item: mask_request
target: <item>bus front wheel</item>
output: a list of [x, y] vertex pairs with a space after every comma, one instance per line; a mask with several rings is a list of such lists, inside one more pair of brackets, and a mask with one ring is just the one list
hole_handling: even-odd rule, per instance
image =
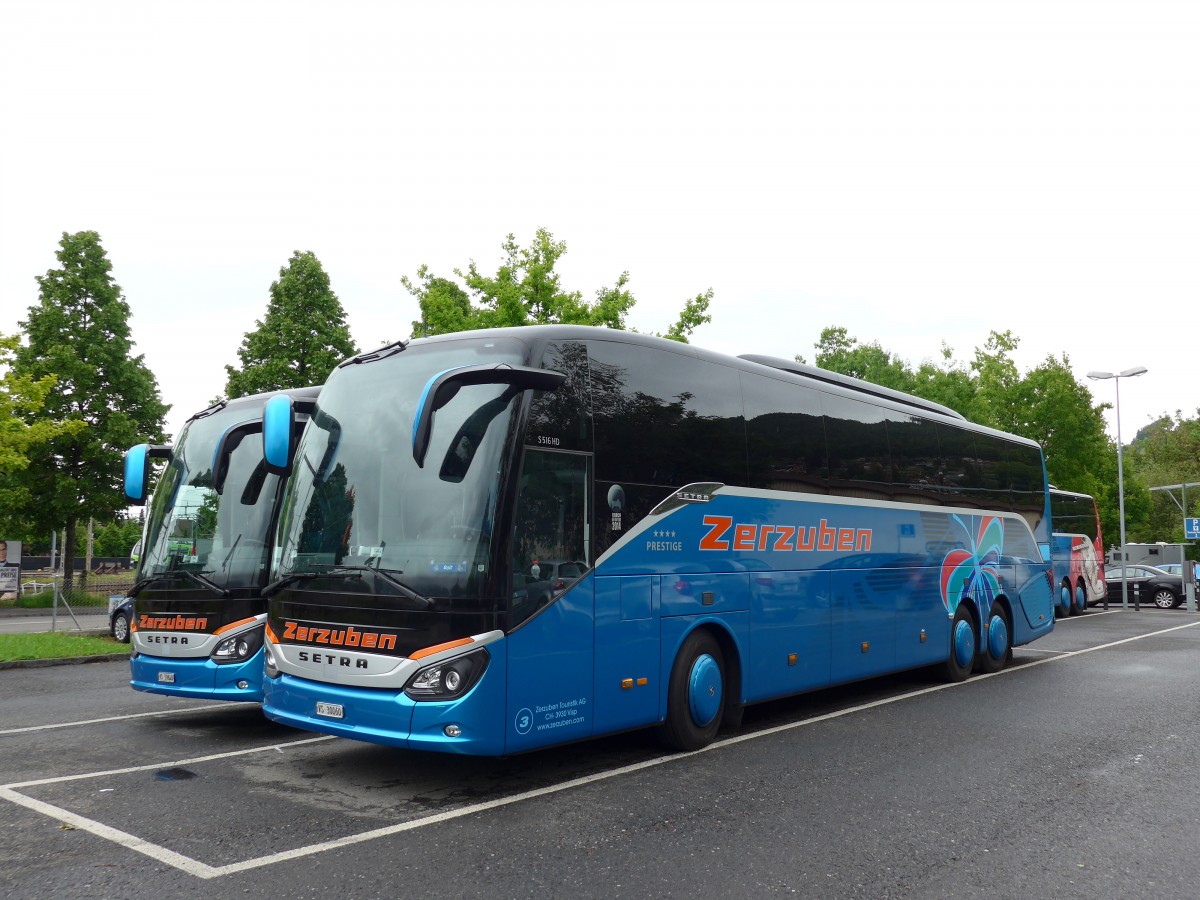
[[706, 630], [692, 633], [684, 642], [674, 662], [668, 686], [666, 720], [658, 727], [659, 740], [670, 749], [682, 751], [696, 751], [714, 740], [721, 726], [726, 702], [725, 660], [717, 641]]

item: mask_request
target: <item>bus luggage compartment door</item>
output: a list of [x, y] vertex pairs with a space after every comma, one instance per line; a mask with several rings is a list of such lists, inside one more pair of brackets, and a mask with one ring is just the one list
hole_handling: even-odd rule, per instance
[[646, 725], [657, 721], [659, 692], [658, 673], [660, 668], [658, 618], [661, 594], [659, 575], [596, 578], [595, 679], [595, 732], [604, 733]]

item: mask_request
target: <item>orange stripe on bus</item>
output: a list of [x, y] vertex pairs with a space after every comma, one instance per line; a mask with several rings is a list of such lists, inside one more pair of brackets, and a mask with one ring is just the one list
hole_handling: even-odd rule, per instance
[[250, 617], [226, 625], [219, 628], [214, 632], [214, 635], [219, 635], [226, 632], [240, 627], [246, 625], [255, 621], [255, 617]]
[[269, 625], [265, 625], [265, 634], [267, 638], [271, 643], [278, 644], [280, 643], [278, 638], [273, 631]]
[[463, 646], [474, 642], [474, 638], [463, 638], [457, 640], [444, 643], [421, 649], [409, 655], [409, 659], [416, 660], [427, 657], [441, 651]]

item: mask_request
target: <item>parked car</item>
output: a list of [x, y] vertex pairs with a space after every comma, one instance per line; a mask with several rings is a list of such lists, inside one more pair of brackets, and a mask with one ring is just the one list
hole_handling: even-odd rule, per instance
[[1145, 565], [1129, 565], [1123, 568], [1116, 565], [1109, 565], [1104, 568], [1108, 603], [1122, 603], [1124, 580], [1128, 578], [1128, 592], [1130, 603], [1134, 602], [1135, 589], [1140, 603], [1150, 603], [1164, 610], [1178, 607], [1185, 597], [1181, 575], [1171, 573], [1157, 567]]
[[[1182, 564], [1176, 563], [1160, 563], [1155, 567], [1172, 574], [1180, 574], [1183, 570]], [[1197, 583], [1200, 584], [1200, 562], [1191, 561], [1193, 569], [1194, 577]]]
[[130, 640], [130, 625], [133, 614], [133, 598], [128, 597], [115, 607], [110, 615], [110, 634], [115, 640], [127, 644]]
[[525, 581], [524, 587], [531, 601], [539, 608], [566, 590], [586, 572], [588, 567], [586, 563], [578, 560], [538, 560], [525, 569], [524, 574], [517, 576]]

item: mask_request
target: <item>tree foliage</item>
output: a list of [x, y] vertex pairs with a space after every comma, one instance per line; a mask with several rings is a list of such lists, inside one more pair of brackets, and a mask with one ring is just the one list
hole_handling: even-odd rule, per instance
[[[502, 259], [494, 275], [483, 273], [472, 259], [465, 271], [454, 268], [453, 272], [463, 284], [433, 274], [425, 264], [418, 269], [415, 280], [403, 275], [402, 284], [419, 302], [422, 318], [412, 324], [412, 334], [417, 337], [468, 330], [543, 324], [576, 324], [626, 329], [626, 317], [637, 300], [629, 289], [630, 274], [623, 271], [612, 285], [597, 289], [593, 302], [586, 301], [581, 292], [563, 290], [555, 265], [567, 251], [566, 242], [556, 241], [547, 229], [538, 229], [529, 247], [520, 247], [511, 233], [502, 244]], [[686, 301], [676, 321], [661, 336], [686, 343], [694, 328], [711, 320], [708, 310], [714, 293], [710, 289]]]
[[349, 332], [344, 309], [330, 285], [329, 277], [314, 253], [296, 251], [270, 287], [270, 298], [264, 318], [256, 321], [256, 328], [246, 333], [238, 350], [240, 368], [227, 365], [226, 395], [232, 398], [268, 391], [322, 384], [338, 363], [358, 352]]
[[19, 335], [0, 335], [0, 477], [28, 468], [30, 452], [52, 438], [75, 432], [84, 427], [80, 421], [57, 421], [40, 416], [48, 395], [55, 385], [56, 377], [49, 374], [39, 378], [14, 371], [12, 366], [16, 352], [20, 345]]
[[59, 267], [38, 278], [39, 300], [22, 323], [29, 344], [15, 348], [14, 374], [31, 382], [55, 379], [44, 400], [42, 413], [30, 414], [26, 421], [34, 425], [39, 417], [73, 425], [43, 443], [13, 480], [20, 490], [20, 513], [30, 527], [46, 532], [61, 526], [66, 530], [65, 564], [71, 573], [77, 523], [91, 517], [109, 519], [126, 506], [122, 482], [122, 456], [127, 447], [146, 440], [163, 441], [164, 417], [169, 407], [162, 403], [155, 377], [145, 365], [143, 356], [131, 356], [130, 311], [95, 231], [63, 234], [57, 254]]

